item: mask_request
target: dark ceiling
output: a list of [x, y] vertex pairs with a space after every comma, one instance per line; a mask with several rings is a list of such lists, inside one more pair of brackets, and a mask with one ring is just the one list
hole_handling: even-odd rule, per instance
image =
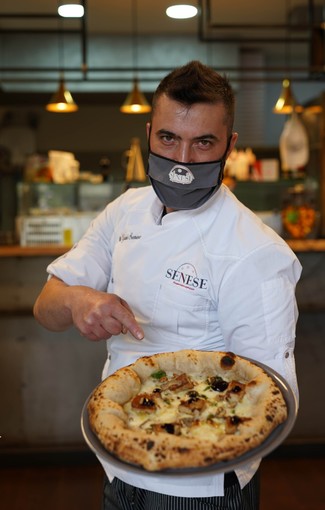
[[[189, 20], [172, 20], [166, 16], [165, 9], [172, 4], [172, 0], [84, 0], [86, 15], [85, 20], [63, 20], [57, 16], [58, 0], [0, 0], [0, 39], [2, 33], [9, 37], [21, 33], [35, 34], [39, 32], [45, 34], [64, 32], [76, 32], [81, 40], [81, 47], [84, 54], [83, 62], [87, 63], [87, 51], [89, 39], [92, 35], [131, 36], [135, 31], [134, 13], [136, 12], [136, 27], [137, 37], [153, 36], [157, 37], [180, 36], [192, 36], [208, 45], [212, 42], [233, 44], [241, 48], [261, 48], [271, 63], [282, 58], [288, 47], [288, 40], [290, 45], [291, 65], [300, 65], [306, 69], [310, 64], [310, 52], [311, 26], [322, 19], [324, 0], [273, 0], [269, 3], [258, 0], [201, 0], [189, 2], [199, 6], [199, 16]], [[0, 48], [0, 69], [1, 65], [1, 46]], [[310, 79], [309, 73], [305, 79]]]

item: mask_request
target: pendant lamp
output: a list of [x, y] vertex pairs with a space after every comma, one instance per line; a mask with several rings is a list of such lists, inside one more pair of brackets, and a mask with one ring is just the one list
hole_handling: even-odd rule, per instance
[[133, 87], [122, 106], [120, 107], [120, 111], [123, 113], [135, 114], [136, 113], [148, 113], [151, 111], [151, 107], [143, 94], [139, 89], [138, 84], [138, 80], [135, 78], [133, 82]]
[[[133, 82], [133, 87], [131, 91], [127, 96], [126, 99], [120, 108], [120, 112], [128, 114], [142, 114], [151, 112], [151, 107], [147, 101], [143, 93], [140, 91], [137, 77], [134, 77]], [[135, 69], [137, 69], [138, 58], [137, 51], [138, 50], [137, 43], [137, 7], [136, 0], [132, 0], [132, 18], [133, 32], [132, 36], [133, 42], [132, 41], [133, 53], [133, 64]]]
[[282, 89], [279, 97], [273, 109], [273, 113], [280, 114], [289, 114], [294, 111], [299, 112], [303, 111], [302, 106], [298, 104], [295, 98], [291, 87], [291, 83], [289, 79], [285, 78], [282, 83]]
[[290, 31], [289, 14], [291, 10], [290, 5], [290, 0], [286, 0], [286, 6], [285, 4], [286, 11], [288, 32], [287, 33], [285, 43], [285, 65], [287, 72], [287, 77], [283, 79], [282, 83], [282, 87], [280, 95], [273, 109], [273, 113], [280, 114], [290, 114], [294, 111], [298, 113], [303, 111], [303, 107], [298, 104], [292, 91], [291, 83], [288, 77], [290, 74]]
[[70, 92], [66, 87], [64, 79], [63, 66], [64, 68], [63, 62], [64, 58], [62, 23], [60, 23], [59, 44], [59, 56], [60, 76], [58, 88], [51, 98], [49, 102], [46, 106], [46, 110], [50, 112], [59, 113], [68, 113], [75, 112], [79, 109], [73, 98]]
[[65, 85], [64, 79], [62, 76], [60, 79], [58, 88], [51, 98], [49, 102], [46, 106], [46, 110], [50, 112], [63, 113], [68, 113], [77, 111], [79, 106], [75, 103], [71, 94]]

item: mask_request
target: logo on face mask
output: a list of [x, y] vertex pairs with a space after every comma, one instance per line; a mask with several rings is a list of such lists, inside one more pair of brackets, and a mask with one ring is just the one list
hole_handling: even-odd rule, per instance
[[187, 184], [185, 185], [191, 184], [194, 179], [195, 179], [193, 173], [185, 166], [179, 165], [175, 165], [170, 171], [168, 175], [169, 175], [169, 180], [174, 183], [181, 184]]

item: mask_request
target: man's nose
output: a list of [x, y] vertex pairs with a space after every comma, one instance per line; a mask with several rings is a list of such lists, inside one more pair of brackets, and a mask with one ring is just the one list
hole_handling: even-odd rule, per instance
[[177, 154], [177, 158], [176, 159], [180, 162], [185, 163], [189, 163], [194, 162], [194, 156], [193, 151], [190, 145], [186, 144], [181, 144], [178, 148]]

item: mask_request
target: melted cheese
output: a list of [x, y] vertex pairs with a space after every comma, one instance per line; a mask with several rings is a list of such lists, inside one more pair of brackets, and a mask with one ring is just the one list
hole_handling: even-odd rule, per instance
[[[136, 429], [141, 428], [151, 434], [153, 425], [176, 424], [178, 430], [174, 433], [194, 437], [214, 438], [218, 435], [222, 435], [226, 433], [225, 418], [235, 415], [239, 417], [249, 417], [250, 413], [250, 404], [249, 399], [244, 398], [234, 406], [230, 407], [224, 398], [225, 392], [218, 392], [213, 390], [209, 386], [205, 377], [196, 376], [195, 378], [191, 376], [191, 380], [194, 384], [193, 390], [189, 390], [173, 391], [168, 389], [162, 390], [161, 388], [164, 382], [149, 377], [142, 386], [140, 394], [146, 393], [153, 396], [157, 408], [153, 411], [140, 409], [132, 407], [131, 401], [124, 405], [124, 409], [128, 416], [128, 426], [132, 429]], [[188, 391], [196, 391], [200, 398], [204, 398], [206, 405], [202, 411], [194, 411], [182, 412], [179, 407], [182, 401], [186, 402], [189, 398]], [[167, 374], [168, 381], [174, 377], [172, 373]], [[154, 389], [161, 389], [161, 392], [155, 394]]]

